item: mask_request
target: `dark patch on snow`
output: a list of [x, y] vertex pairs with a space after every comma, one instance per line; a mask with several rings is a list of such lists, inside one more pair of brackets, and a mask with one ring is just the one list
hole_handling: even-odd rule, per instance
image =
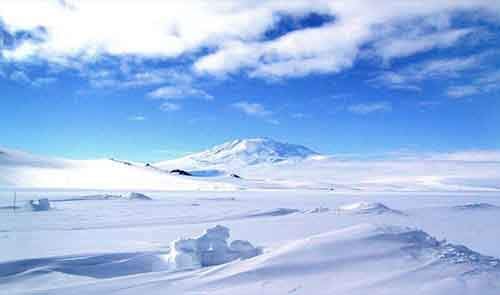
[[224, 172], [216, 169], [209, 169], [207, 170], [197, 170], [187, 171], [191, 176], [200, 177], [214, 177], [224, 175]]
[[312, 209], [304, 211], [304, 213], [308, 213], [312, 214], [319, 213], [324, 213], [330, 211], [330, 209], [329, 208], [320, 206], [321, 207], [319, 207]]
[[253, 214], [250, 214], [246, 216], [249, 217], [274, 217], [287, 215], [299, 212], [301, 211], [297, 209], [285, 208], [277, 208], [269, 211], [265, 211]]
[[122, 196], [121, 195], [101, 194], [96, 194], [98, 195], [93, 195], [74, 197], [70, 198], [60, 199], [51, 200], [51, 202], [62, 202], [81, 201], [86, 201], [105, 200], [118, 200], [122, 198]]
[[9, 205], [11, 206], [2, 206], [1, 205], [0, 210], [11, 210], [19, 209], [23, 208], [19, 206], [15, 206]]
[[496, 209], [500, 209], [500, 207], [487, 203], [469, 203], [471, 204], [459, 205], [452, 207], [457, 210], [485, 210]]
[[123, 164], [127, 166], [133, 166], [133, 164], [127, 161], [119, 160], [112, 158], [109, 159], [114, 162]]
[[179, 169], [174, 169], [169, 172], [171, 174], [173, 174], [185, 176], [192, 176], [192, 174], [187, 171]]

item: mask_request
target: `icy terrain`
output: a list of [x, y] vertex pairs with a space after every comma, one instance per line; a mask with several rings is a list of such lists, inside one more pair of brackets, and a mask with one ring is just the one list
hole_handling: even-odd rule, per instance
[[154, 163], [138, 163], [115, 159], [79, 160], [58, 159], [36, 156], [21, 152], [0, 148], [0, 187], [15, 189], [55, 189], [120, 190], [139, 191], [143, 190], [174, 191], [202, 190], [207, 191], [227, 191], [265, 189], [288, 189], [333, 190], [346, 192], [403, 191], [407, 192], [422, 191], [433, 192], [444, 191], [500, 191], [500, 162], [495, 154], [484, 153], [483, 157], [471, 157], [463, 153], [428, 154], [414, 155], [390, 155], [367, 158], [322, 155], [304, 146], [279, 142], [266, 138], [256, 138], [231, 141], [199, 153], [193, 154], [182, 158]]
[[[0, 207], [0, 240], [2, 247], [0, 254], [0, 294], [254, 294], [258, 292], [266, 294], [367, 294], [411, 294], [498, 294], [500, 289], [499, 248], [500, 198], [496, 193], [466, 194], [393, 193], [377, 194], [346, 194], [334, 191], [280, 191], [200, 192], [149, 192], [150, 201], [130, 200], [125, 192], [102, 194], [87, 192], [23, 192], [18, 194], [18, 203], [33, 199], [33, 195], [49, 197], [52, 210], [39, 212], [11, 208], [10, 192], [3, 192]], [[247, 255], [236, 254], [248, 250]], [[199, 257], [209, 257], [209, 262]]]
[[184, 158], [156, 163], [137, 163], [114, 159], [88, 160], [71, 160], [42, 157], [5, 149], [0, 152], [0, 294], [232, 294], [492, 294], [500, 294], [500, 229], [500, 172], [498, 160], [464, 158], [458, 155], [437, 155], [360, 159], [321, 155], [303, 146], [281, 143], [268, 139], [249, 139], [234, 141]]

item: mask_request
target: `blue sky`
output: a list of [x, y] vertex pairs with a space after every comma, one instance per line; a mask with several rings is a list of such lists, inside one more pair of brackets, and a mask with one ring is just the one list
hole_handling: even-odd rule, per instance
[[113, 157], [147, 161], [176, 157], [236, 138], [268, 136], [279, 140], [303, 144], [321, 152], [367, 154], [400, 151], [440, 151], [491, 150], [500, 149], [500, 9], [497, 1], [443, 1], [439, 3], [402, 3], [391, 1], [360, 1], [318, 1], [277, 2], [231, 1], [224, 5], [208, 1], [177, 2], [173, 1], [86, 1], [6, 1], [0, 9], [0, 85], [2, 104], [0, 111], [0, 145], [41, 154], [75, 158]]

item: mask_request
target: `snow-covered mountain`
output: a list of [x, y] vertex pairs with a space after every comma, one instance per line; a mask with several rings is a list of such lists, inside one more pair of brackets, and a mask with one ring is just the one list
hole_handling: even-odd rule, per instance
[[239, 139], [221, 144], [205, 151], [189, 155], [178, 159], [159, 162], [153, 165], [160, 168], [185, 168], [187, 169], [212, 167], [216, 166], [223, 167], [238, 167], [266, 163], [275, 163], [290, 160], [298, 160], [307, 158], [318, 154], [318, 153], [306, 147], [301, 145], [279, 142], [269, 138], [252, 138], [248, 139]]

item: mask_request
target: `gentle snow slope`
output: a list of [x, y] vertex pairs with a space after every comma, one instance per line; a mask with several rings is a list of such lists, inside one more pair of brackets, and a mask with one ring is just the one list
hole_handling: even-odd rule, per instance
[[[401, 227], [362, 224], [293, 241], [256, 257], [193, 271], [177, 272], [151, 272], [151, 267], [143, 274], [108, 280], [88, 280], [84, 278], [77, 286], [53, 288], [49, 287], [32, 294], [149, 294], [287, 294], [382, 294], [386, 295], [415, 294], [471, 294], [496, 295], [500, 289], [500, 267], [499, 260], [479, 254], [467, 248], [438, 241], [422, 231]], [[50, 279], [57, 278], [58, 274], [65, 274], [64, 280], [77, 280], [67, 274], [83, 274], [87, 271], [96, 271], [75, 257], [56, 263], [50, 261], [51, 267], [45, 267], [38, 262], [29, 270], [29, 261], [19, 262], [19, 280], [27, 280], [24, 285], [25, 291], [37, 275]], [[96, 256], [92, 265], [97, 265], [105, 274], [116, 270], [117, 276], [122, 275], [114, 264], [131, 259], [139, 262], [136, 256], [109, 257], [105, 259]], [[147, 253], [142, 262], [148, 264], [159, 262]], [[133, 262], [129, 266], [138, 270], [146, 268]], [[10, 263], [9, 268], [16, 270], [16, 263]], [[35, 269], [47, 271], [30, 274]]]
[[186, 178], [169, 174], [163, 171], [137, 164], [109, 159], [91, 160], [68, 160], [37, 157], [25, 153], [3, 149], [0, 152], [0, 187], [41, 188], [74, 189], [136, 190], [200, 190], [223, 190], [234, 189], [234, 185], [213, 181], [209, 182], [203, 179]]

